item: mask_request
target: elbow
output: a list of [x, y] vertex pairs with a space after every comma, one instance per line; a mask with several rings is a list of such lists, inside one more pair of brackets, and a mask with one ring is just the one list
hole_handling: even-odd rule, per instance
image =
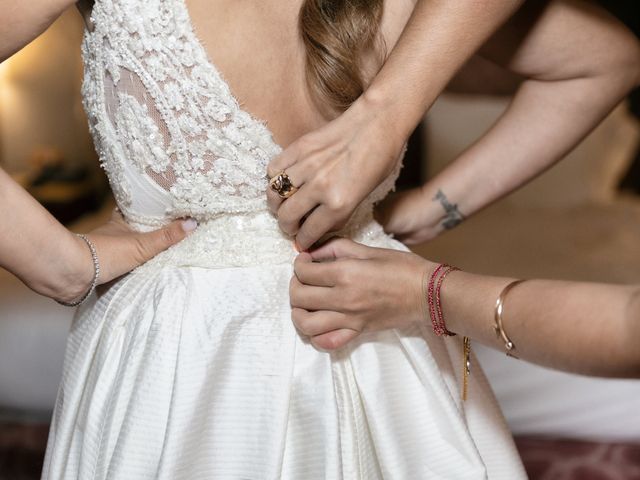
[[634, 37], [627, 43], [628, 49], [621, 57], [619, 69], [619, 73], [627, 90], [630, 91], [640, 86], [640, 41]]
[[640, 85], [640, 41], [631, 32], [624, 30], [615, 35], [609, 45], [607, 59], [601, 63], [598, 69], [599, 74], [606, 77], [611, 87], [615, 87], [620, 93], [622, 97]]

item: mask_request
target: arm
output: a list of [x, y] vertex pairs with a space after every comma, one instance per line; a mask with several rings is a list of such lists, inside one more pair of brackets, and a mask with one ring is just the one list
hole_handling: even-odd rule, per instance
[[[429, 239], [519, 187], [537, 176], [566, 155], [601, 121], [640, 80], [640, 46], [631, 33], [602, 10], [587, 3], [565, 0], [528, 4], [484, 45], [480, 53], [485, 60], [501, 66], [524, 78], [508, 109], [491, 129], [441, 173], [418, 190], [399, 195], [385, 206], [381, 218], [388, 231], [407, 243], [418, 243]], [[477, 91], [479, 86], [470, 87]]]
[[363, 95], [363, 102], [367, 102], [382, 115], [388, 118], [386, 127], [394, 130], [396, 136], [403, 144], [456, 73], [491, 36], [525, 2], [512, 0], [500, 1], [426, 1], [420, 0], [402, 34], [388, 58]]
[[[294, 324], [318, 347], [328, 349], [340, 348], [362, 332], [405, 327], [421, 323], [431, 328], [425, 300], [424, 284], [428, 274], [435, 268], [434, 264], [414, 254], [390, 250], [370, 248], [345, 239], [338, 239], [330, 242], [310, 254], [302, 253], [295, 262], [295, 276], [290, 284]], [[543, 280], [532, 280], [516, 286], [509, 294], [505, 302], [504, 327], [516, 347], [517, 355], [523, 359], [553, 368], [589, 375], [640, 378], [640, 285], [628, 286]], [[443, 315], [448, 329], [456, 334], [469, 337], [496, 349], [504, 350], [504, 344], [496, 338], [493, 328], [493, 318], [496, 299], [511, 279], [470, 274], [465, 272], [452, 272], [442, 286]]]
[[[532, 280], [516, 286], [509, 294], [505, 302], [504, 327], [516, 347], [518, 357], [548, 367], [589, 375], [640, 378], [640, 350], [637, 345], [640, 340], [640, 285], [630, 286], [543, 280]], [[454, 271], [446, 281], [442, 299], [445, 318], [450, 329], [458, 334], [470, 337], [494, 348], [504, 351], [504, 344], [497, 339], [492, 327], [496, 299], [509, 280]]]
[[[87, 245], [55, 220], [46, 210], [0, 169], [0, 268], [5, 268], [14, 274], [33, 290], [48, 297], [69, 302], [81, 297], [88, 289], [94, 273], [93, 263]], [[105, 283], [126, 273], [182, 239], [196, 226], [193, 222], [176, 222], [158, 231], [142, 234], [130, 232], [123, 223], [114, 217], [111, 222], [91, 233], [90, 237], [96, 247], [101, 266], [100, 284]]]
[[[92, 281], [94, 270], [91, 256], [86, 244], [66, 229], [0, 168], [0, 268], [5, 268], [20, 278], [25, 284], [38, 293], [59, 300], [70, 302], [81, 297], [87, 290]], [[194, 221], [175, 222], [155, 232], [140, 234], [130, 231], [119, 215], [115, 214], [109, 222], [91, 233], [91, 240], [95, 244], [101, 266], [100, 284], [105, 283], [126, 273], [182, 239], [197, 226]], [[38, 0], [23, 2], [0, 0], [0, 9], [4, 12], [3, 28], [0, 32], [0, 62], [6, 59], [40, 34], [67, 8], [75, 3], [69, 0]], [[78, 5], [86, 21], [92, 1], [81, 1]]]
[[42, 33], [69, 7], [75, 3], [73, 0], [32, 0], [28, 1], [0, 0], [0, 9], [3, 13], [2, 20], [2, 29], [0, 29], [0, 62], [4, 61]]
[[296, 186], [305, 186], [284, 203], [272, 192], [268, 192], [270, 207], [278, 216], [281, 227], [287, 234], [295, 235], [299, 248], [306, 249], [326, 233], [340, 229], [365, 197], [391, 172], [409, 135], [458, 69], [523, 2], [519, 0], [419, 0], [408, 23], [386, 62], [365, 93], [344, 114], [320, 129], [302, 137], [271, 162], [268, 173], [271, 178], [285, 168]]

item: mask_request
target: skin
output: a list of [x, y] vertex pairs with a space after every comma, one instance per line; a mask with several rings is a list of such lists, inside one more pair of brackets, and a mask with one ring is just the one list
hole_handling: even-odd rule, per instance
[[[354, 117], [344, 115], [330, 124], [310, 102], [303, 73], [304, 56], [298, 39], [293, 39], [288, 32], [295, 30], [295, 14], [300, 3], [292, 2], [288, 8], [270, 8], [271, 4], [248, 5], [243, 2], [216, 1], [216, 15], [211, 15], [210, 1], [190, 0], [188, 4], [196, 28], [208, 49], [209, 54], [230, 84], [235, 95], [250, 112], [268, 121], [277, 141], [284, 146], [306, 132], [322, 127], [336, 135], [346, 123], [356, 126], [356, 134], [349, 133], [339, 150], [349, 152], [365, 152], [363, 145], [371, 145], [372, 138], [377, 138], [380, 148], [366, 158], [386, 158], [387, 163], [381, 170], [356, 168], [347, 161], [342, 161], [336, 171], [334, 162], [315, 176], [324, 180], [313, 190], [320, 190], [337, 179], [362, 178], [367, 194], [377, 182], [367, 182], [364, 173], [379, 180], [390, 170], [407, 133], [424, 111], [424, 98], [428, 106], [462, 63], [517, 6], [512, 2], [482, 2], [458, 4], [455, 10], [446, 9], [455, 2], [418, 2], [410, 28], [405, 29], [403, 37], [415, 40], [421, 37], [416, 32], [429, 32], [429, 41], [419, 44], [436, 46], [438, 51], [410, 49], [416, 45], [407, 40], [397, 50], [393, 48], [413, 10], [413, 2], [396, 2], [388, 4], [383, 31], [387, 45], [397, 54], [391, 57], [358, 104], [361, 108], [349, 109]], [[0, 54], [5, 58], [41, 32], [71, 3], [64, 1], [11, 2], [3, 0], [0, 4], [15, 22], [9, 22], [0, 35]], [[636, 56], [637, 46], [618, 32], [612, 39], [617, 46], [630, 47], [631, 54], [620, 55], [624, 48], [612, 48], [608, 50], [611, 67], [617, 72], [628, 72], [618, 67]], [[356, 197], [364, 197], [363, 192], [349, 183], [340, 187], [342, 194], [333, 197], [329, 210], [342, 212], [339, 224], [355, 206], [346, 199], [345, 192], [352, 191]], [[434, 87], [422, 87], [425, 76], [420, 69], [403, 69], [413, 56], [424, 60], [430, 67]], [[318, 134], [299, 141], [314, 150], [337, 144], [334, 139]], [[310, 233], [300, 246], [305, 247], [326, 228]], [[259, 94], [256, 85], [270, 88], [275, 94], [266, 96]], [[630, 74], [620, 74], [621, 83], [629, 83]], [[292, 198], [303, 199], [302, 190], [282, 205], [291, 204]], [[407, 229], [406, 222], [399, 222], [398, 231]], [[415, 92], [402, 97], [396, 94], [401, 91]], [[383, 132], [391, 141], [379, 142]], [[217, 53], [212, 45], [226, 45]], [[420, 85], [414, 89], [407, 89], [406, 84]], [[323, 147], [318, 147], [320, 136], [324, 139]], [[444, 58], [453, 58], [450, 63], [442, 63]], [[412, 211], [392, 207], [391, 211]], [[402, 216], [394, 214], [386, 217], [396, 219]], [[564, 58], [560, 57], [555, 63], [560, 66]], [[433, 24], [419, 23], [429, 18]], [[571, 5], [569, 1], [552, 4]], [[269, 15], [269, 22], [264, 22], [264, 15]], [[417, 80], [407, 84], [407, 78]], [[251, 57], [251, 63], [242, 61]], [[432, 95], [423, 94], [427, 89]]]
[[[309, 97], [304, 74], [305, 54], [295, 28], [300, 1], [274, 4], [267, 2], [247, 6], [246, 2], [218, 1], [213, 15], [210, 1], [192, 0], [188, 4], [194, 25], [206, 46], [225, 45], [220, 49], [209, 48], [208, 53], [230, 84], [234, 93], [244, 106], [255, 115], [267, 120], [277, 142], [286, 146], [305, 133], [323, 126], [326, 122]], [[5, 221], [1, 227], [2, 249], [0, 253], [0, 265], [10, 270], [37, 292], [61, 300], [70, 301], [81, 296], [91, 282], [93, 267], [86, 245], [53, 219], [3, 172], [0, 176], [3, 200], [0, 215]], [[91, 235], [102, 264], [102, 281], [107, 281], [142, 263], [161, 250], [182, 239], [187, 233], [178, 221], [155, 234], [141, 235], [128, 232], [121, 218], [115, 217], [110, 223]], [[0, 32], [0, 60], [5, 60], [43, 32], [66, 9], [75, 3], [67, 0], [35, 0], [28, 2], [0, 1], [0, 7], [4, 13], [4, 27]], [[387, 40], [394, 44], [413, 7], [412, 1], [396, 2], [385, 17], [384, 29]], [[81, 1], [76, 4], [90, 29], [89, 17], [92, 1]], [[266, 85], [274, 95], [261, 95]], [[241, 62], [245, 58], [250, 58], [251, 62]]]
[[[90, 252], [85, 243], [56, 220], [31, 196], [0, 169], [0, 267], [10, 271], [36, 292], [54, 299], [70, 302], [81, 297], [88, 289], [94, 274], [94, 267]], [[117, 212], [108, 223], [91, 232], [88, 236], [95, 245], [101, 268], [99, 284], [104, 284], [130, 271], [186, 237], [196, 226], [195, 221], [177, 221], [157, 231], [148, 233], [136, 233], [131, 231]]]
[[465, 151], [437, 176], [420, 188], [392, 197], [380, 208], [378, 215], [386, 230], [408, 245], [426, 241], [528, 182], [560, 160], [584, 138], [619, 102], [640, 80], [640, 48], [637, 39], [619, 23], [599, 8], [584, 2], [559, 1], [546, 3], [530, 2], [522, 9], [481, 48], [477, 64], [468, 66], [455, 81], [457, 91], [485, 92], [482, 83], [497, 83], [504, 87], [517, 84], [511, 77], [495, 82], [501, 71], [496, 67], [486, 76], [488, 63], [521, 77], [521, 81], [509, 107], [492, 128]]
[[[398, 160], [407, 139], [425, 113], [457, 71], [490, 36], [524, 2], [498, 0], [470, 2], [463, 0], [420, 0], [411, 5], [413, 12], [395, 6], [404, 2], [386, 2], [382, 33], [390, 55], [363, 95], [344, 113], [325, 125], [301, 137], [269, 164], [268, 174], [271, 178], [284, 169], [300, 190], [284, 202], [273, 192], [267, 191], [270, 208], [277, 214], [282, 230], [295, 237], [300, 250], [305, 250], [329, 232], [338, 230], [345, 225], [354, 210], [369, 193], [390, 174]], [[374, 64], [368, 68], [371, 77], [381, 66]]]
[[[57, 300], [71, 302], [81, 297], [88, 289], [94, 274], [93, 262], [87, 245], [58, 222], [5, 172], [0, 168], [0, 263], [0, 267], [12, 272], [34, 291]], [[154, 232], [142, 234], [131, 231], [118, 213], [114, 213], [110, 221], [88, 235], [96, 248], [101, 268], [99, 284], [104, 284], [130, 271], [186, 237], [197, 225], [192, 221], [176, 221]], [[3, 27], [0, 31], [0, 61], [4, 61], [39, 35], [69, 7], [73, 5], [72, 1], [50, 0], [34, 0], [27, 2], [0, 0], [0, 8], [3, 12]], [[79, 4], [84, 13], [89, 12]]]
[[[310, 253], [301, 253], [295, 263], [295, 274], [290, 286], [294, 323], [301, 333], [308, 336], [316, 347], [328, 350], [341, 348], [362, 333], [392, 328], [402, 328], [422, 324], [430, 328], [429, 315], [425, 299], [425, 282], [437, 265], [411, 253], [367, 247], [345, 239], [335, 239]], [[531, 280], [515, 287], [506, 297], [502, 324], [516, 347], [515, 353], [520, 358], [549, 367], [582, 374], [611, 377], [640, 378], [640, 350], [637, 345], [640, 338], [640, 285], [629, 286], [544, 280]], [[504, 344], [493, 331], [495, 303], [500, 293], [513, 279], [478, 275], [457, 271], [449, 274], [442, 286], [442, 306], [447, 329], [461, 336], [467, 336], [493, 348], [504, 351]]]
[[[519, 87], [512, 104], [496, 125], [448, 168], [422, 188], [396, 196], [386, 203], [379, 215], [387, 230], [409, 244], [428, 240], [541, 173], [576, 145], [640, 80], [640, 50], [634, 37], [604, 12], [588, 4], [566, 1], [544, 4], [529, 4], [493, 36], [453, 82], [457, 91], [485, 92], [482, 82], [503, 77], [499, 82], [492, 81], [490, 93]], [[363, 332], [404, 327], [428, 321], [424, 298], [424, 279], [436, 266], [413, 254], [365, 247], [346, 240], [335, 240], [297, 258], [290, 288], [294, 323], [319, 349], [339, 349]], [[630, 377], [640, 377], [640, 351], [636, 345], [640, 334], [640, 287], [534, 280], [518, 286], [508, 297], [507, 329], [520, 357], [550, 367], [591, 375]], [[443, 291], [443, 309], [449, 330], [503, 350], [492, 329], [495, 301], [501, 291], [512, 280], [454, 272], [448, 276]], [[514, 75], [502, 76], [498, 67], [506, 68]]]
[[[541, 137], [575, 116], [583, 121], [573, 129], [551, 138], [551, 148], [534, 162], [525, 157], [506, 177], [504, 189], [487, 189], [477, 194], [476, 209], [509, 191], [549, 166], [586, 135], [637, 80], [637, 70], [634, 66], [638, 51], [636, 42], [620, 27], [602, 29], [611, 20], [595, 9], [577, 18], [578, 10], [574, 2], [555, 2], [550, 9], [524, 12], [491, 39], [473, 62], [501, 66], [524, 78], [519, 96], [494, 135], [476, 150], [467, 152], [466, 158], [483, 158], [480, 153], [494, 154], [511, 132], [502, 126], [518, 124], [523, 112], [540, 111], [532, 108], [542, 100], [552, 102], [566, 98], [567, 92], [577, 92], [564, 116], [556, 117]], [[354, 332], [404, 326], [424, 319], [422, 279], [435, 266], [414, 255], [391, 251], [329, 252], [334, 242], [308, 256], [304, 254], [296, 261], [296, 274], [291, 286], [294, 321], [309, 334], [316, 345], [334, 349], [353, 338]], [[638, 376], [638, 362], [636, 345], [628, 340], [637, 337], [638, 288], [541, 281], [536, 281], [520, 287], [510, 296], [513, 312], [525, 311], [511, 327], [511, 337], [520, 346], [518, 354], [533, 361], [558, 368], [598, 375]], [[318, 152], [329, 144], [331, 158], [340, 157], [340, 148], [346, 151], [375, 137], [392, 139], [377, 150], [389, 162], [395, 159], [403, 139], [425, 109], [415, 110], [414, 118], [407, 114], [409, 106], [421, 103], [408, 100], [394, 112], [382, 108], [389, 95], [375, 84], [352, 109], [320, 130], [327, 144], [321, 145], [319, 130], [299, 140], [287, 151], [299, 159]], [[450, 329], [497, 346], [490, 328], [495, 297], [510, 280], [456, 273], [451, 276], [444, 300]], [[326, 232], [321, 228], [305, 237], [296, 225], [303, 216], [322, 202], [311, 203], [287, 219], [285, 204], [271, 195], [270, 202], [276, 206], [284, 230], [297, 235], [302, 249]], [[327, 179], [352, 178], [361, 169], [340, 170], [326, 167], [330, 162], [325, 158], [309, 168], [324, 178], [317, 189], [326, 192], [334, 183]], [[593, 312], [612, 302], [617, 306], [600, 325], [619, 326], [613, 329], [585, 329], [573, 322], [559, 322], [571, 313], [585, 323], [591, 323]], [[304, 282], [325, 284], [332, 275], [328, 267], [338, 270], [329, 304], [321, 294], [305, 289]], [[471, 75], [478, 70], [470, 63], [456, 81], [459, 89], [482, 92], [482, 86], [464, 79], [464, 73]], [[598, 53], [585, 63], [570, 61], [587, 40]], [[582, 32], [584, 36], [567, 46], [560, 26], [568, 20], [574, 32]], [[385, 278], [402, 271], [406, 279], [390, 289], [388, 282], [371, 284], [365, 280]], [[528, 20], [533, 17], [541, 28], [532, 28], [531, 34], [522, 39], [517, 33]], [[397, 119], [401, 110], [407, 122], [395, 132], [382, 117]], [[580, 100], [598, 92], [602, 102], [579, 109]], [[351, 263], [312, 263], [333, 256], [351, 257]], [[290, 165], [286, 162], [279, 164], [286, 153], [270, 166], [271, 175]], [[573, 348], [566, 349], [565, 337], [581, 333]], [[551, 44], [566, 45], [559, 55], [550, 58]], [[344, 131], [357, 133], [342, 145], [336, 145]], [[334, 213], [345, 208], [339, 197], [328, 209]], [[521, 84], [512, 77], [501, 82], [505, 89]], [[540, 295], [550, 299], [552, 308], [541, 310]], [[532, 165], [523, 178], [516, 175], [523, 163]], [[350, 308], [337, 311], [344, 298], [351, 300]], [[598, 355], [584, 355], [597, 345], [601, 348]], [[513, 39], [520, 40], [514, 49], [504, 49]], [[440, 211], [435, 225], [442, 231], [442, 215]], [[474, 212], [474, 202], [469, 200], [468, 211]], [[293, 180], [296, 184], [304, 186], [311, 182]], [[542, 89], [548, 83], [554, 84], [555, 89]], [[294, 122], [306, 129], [314, 125]], [[303, 202], [302, 189], [295, 198]], [[553, 334], [555, 342], [549, 342], [547, 334]], [[586, 17], [595, 13], [596, 23]], [[519, 339], [532, 339], [525, 346]], [[610, 95], [600, 95], [605, 86]], [[343, 328], [350, 321], [354, 321], [350, 328]], [[424, 207], [423, 196], [417, 204]], [[293, 179], [297, 173], [288, 169]]]
[[[475, 2], [471, 5], [462, 1], [419, 1], [409, 0], [390, 2], [386, 7], [381, 31], [386, 44], [392, 50], [412, 14], [412, 31], [406, 30], [403, 36], [402, 48], [394, 49], [394, 54], [364, 98], [345, 115], [331, 124], [310, 98], [304, 73], [306, 56], [296, 28], [301, 0], [275, 4], [274, 0], [252, 4], [244, 2], [217, 0], [214, 10], [208, 0], [189, 0], [187, 4], [195, 27], [211, 58], [231, 86], [233, 92], [246, 110], [267, 121], [277, 143], [288, 146], [305, 134], [327, 126], [330, 151], [335, 151], [335, 137], [348, 129], [352, 132], [350, 139], [339, 146], [344, 154], [359, 144], [360, 163], [344, 161], [327, 166], [316, 178], [353, 178], [352, 172], [361, 171], [362, 160], [378, 155], [385, 160], [371, 174], [358, 193], [362, 199], [390, 170], [409, 132], [417, 121], [423, 107], [415, 108], [412, 118], [390, 137], [391, 141], [370, 142], [371, 138], [381, 139], [390, 132], [381, 115], [395, 115], [401, 111], [404, 119], [409, 117], [407, 107], [419, 101], [430, 104], [455, 71], [507, 16], [521, 3], [508, 0]], [[10, 190], [12, 210], [21, 220], [22, 235], [2, 235], [7, 238], [27, 239], [36, 226], [50, 230], [49, 238], [59, 238], [57, 251], [30, 244], [43, 254], [32, 264], [12, 260], [25, 255], [16, 244], [6, 249], [3, 265], [15, 273], [36, 291], [63, 300], [70, 300], [80, 295], [90, 282], [93, 270], [85, 245], [38, 209], [32, 199], [12, 186]], [[157, 233], [160, 242], [133, 234], [129, 238], [121, 219], [115, 219], [107, 226], [113, 234], [102, 237], [93, 233], [103, 269], [102, 279], [110, 278], [109, 269], [121, 273], [183, 237], [185, 233], [178, 222]], [[0, 1], [0, 7], [5, 14], [5, 27], [0, 32], [0, 60], [6, 59], [40, 34], [67, 8], [75, 3], [67, 0], [35, 0], [28, 2]], [[414, 70], [412, 79], [424, 78], [425, 72], [430, 71], [430, 80], [414, 98], [407, 97], [403, 106], [387, 104], [388, 92], [401, 87], [407, 79], [393, 73], [394, 69], [402, 71], [410, 58], [415, 58], [422, 31], [429, 32], [423, 39], [419, 57], [422, 68]], [[76, 4], [90, 29], [89, 16], [92, 2], [84, 0]], [[329, 212], [346, 213], [342, 200], [332, 195]], [[308, 137], [295, 145], [317, 147]], [[372, 77], [380, 66], [374, 62], [367, 66]], [[299, 239], [303, 244], [312, 243], [312, 238], [305, 240], [304, 233]], [[37, 272], [39, 266], [48, 265], [47, 272]], [[440, 47], [455, 44], [456, 49]], [[266, 87], [272, 94], [263, 96]], [[328, 144], [325, 136], [322, 149]], [[32, 223], [24, 219], [39, 220]]]
[[73, 5], [74, 1], [64, 0], [34, 0], [27, 2], [21, 2], [10, 0], [0, 0], [0, 8], [3, 13], [3, 27], [0, 31], [0, 61], [4, 61], [42, 33], [62, 14], [65, 9]]
[[[284, 202], [273, 192], [268, 192], [269, 203], [285, 232], [295, 236], [300, 249], [305, 250], [329, 232], [340, 230], [359, 204], [391, 171], [409, 134], [457, 69], [473, 52], [457, 51], [458, 41], [471, 31], [478, 35], [479, 53], [470, 60], [451, 83], [458, 92], [493, 93], [517, 89], [512, 103], [497, 123], [435, 179], [421, 188], [391, 198], [381, 206], [377, 216], [387, 231], [408, 244], [426, 241], [527, 182], [560, 160], [596, 126], [637, 82], [640, 52], [636, 38], [618, 22], [593, 4], [575, 0], [528, 2], [487, 40], [469, 22], [458, 25], [455, 36], [448, 38], [434, 24], [428, 29], [421, 26], [430, 20], [426, 9], [435, 7], [419, 4], [397, 46], [365, 94], [344, 114], [324, 127], [302, 137], [270, 164], [269, 176], [285, 169], [294, 184], [302, 188]], [[476, 11], [472, 18], [483, 19], [485, 28], [502, 24], [505, 5], [496, 5], [487, 17]], [[434, 45], [451, 55], [452, 50], [461, 56], [437, 66], [428, 61], [439, 57], [427, 48]], [[440, 74], [432, 84], [433, 72], [444, 72], [450, 76]], [[433, 39], [424, 32], [444, 36]], [[452, 212], [448, 206], [457, 206], [458, 213]]]

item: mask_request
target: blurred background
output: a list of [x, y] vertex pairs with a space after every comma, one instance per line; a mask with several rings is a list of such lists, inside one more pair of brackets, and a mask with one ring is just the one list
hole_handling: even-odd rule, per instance
[[[640, 284], [640, 127], [637, 91], [633, 101], [625, 101], [565, 161], [524, 188], [435, 240], [415, 249], [432, 260], [449, 262], [469, 271], [526, 278], [536, 277]], [[82, 68], [80, 53], [82, 25], [76, 11], [69, 11], [40, 38], [0, 67], [0, 166], [9, 172], [61, 221], [80, 233], [105, 221], [114, 205], [88, 134], [80, 96]], [[601, 380], [549, 371], [476, 346], [476, 351], [498, 397], [532, 479], [640, 479], [640, 381]], [[29, 291], [6, 271], [0, 271], [0, 480], [39, 479], [49, 422], [62, 369], [65, 340], [73, 312]], [[433, 176], [495, 121], [508, 103], [508, 98], [446, 95], [438, 101], [412, 139], [403, 182], [404, 187]], [[610, 7], [636, 26], [640, 18], [634, 2], [608, 2]]]

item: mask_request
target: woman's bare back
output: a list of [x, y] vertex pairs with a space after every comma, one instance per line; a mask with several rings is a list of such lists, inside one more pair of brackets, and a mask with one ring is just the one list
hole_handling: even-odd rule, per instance
[[[327, 121], [311, 98], [305, 76], [306, 52], [299, 32], [298, 21], [302, 0], [283, 2], [276, 0], [257, 1], [253, 0], [186, 0], [193, 25], [211, 60], [217, 67], [244, 109], [267, 122], [278, 145], [286, 146], [302, 135], [323, 125]], [[386, 3], [381, 33], [388, 52], [396, 42], [413, 9], [414, 0], [404, 0]], [[378, 67], [372, 65], [371, 70], [376, 71]]]

